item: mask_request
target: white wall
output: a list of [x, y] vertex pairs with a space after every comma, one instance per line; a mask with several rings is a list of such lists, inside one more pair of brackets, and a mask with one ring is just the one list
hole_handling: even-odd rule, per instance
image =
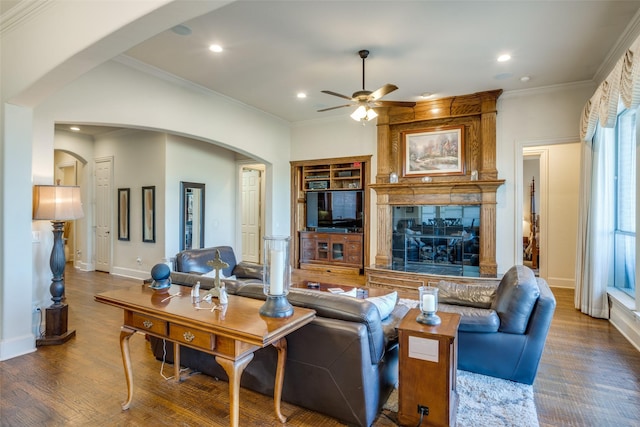
[[[143, 277], [148, 277], [151, 269], [154, 265], [161, 262], [164, 256], [165, 222], [164, 202], [165, 184], [165, 136], [161, 133], [145, 131], [123, 131], [96, 138], [94, 153], [95, 158], [113, 158], [112, 172], [113, 176], [111, 191], [112, 195], [111, 216], [111, 272], [127, 276], [138, 277], [138, 272], [144, 272]], [[142, 186], [155, 186], [155, 243], [142, 242]], [[130, 188], [129, 201], [130, 205], [129, 218], [130, 222], [129, 241], [117, 240], [117, 230], [118, 206], [117, 192], [118, 188]], [[141, 263], [137, 264], [137, 258], [141, 258]]]
[[[516, 182], [522, 183], [521, 171], [522, 163], [522, 148], [527, 147], [553, 145], [558, 142], [567, 143], [579, 141], [578, 130], [579, 120], [583, 107], [592, 94], [595, 88], [594, 84], [575, 84], [571, 85], [542, 88], [538, 90], [506, 92], [498, 99], [497, 142], [497, 166], [499, 177], [505, 179], [505, 184], [498, 189], [497, 198], [497, 221], [496, 244], [498, 272], [503, 273], [518, 261], [517, 255], [520, 247], [515, 246], [521, 239], [522, 217], [515, 214], [521, 211], [522, 199], [516, 197]], [[579, 167], [580, 157], [572, 155], [552, 167], [569, 168]], [[575, 247], [571, 251], [571, 256], [575, 256]], [[520, 175], [515, 174], [518, 169]]]
[[[374, 183], [377, 170], [377, 129], [375, 120], [364, 125], [351, 119], [349, 110], [345, 109], [344, 117], [329, 119], [321, 119], [305, 122], [299, 122], [292, 125], [291, 134], [291, 161], [342, 157], [372, 155], [367, 183]], [[369, 251], [370, 259], [374, 260], [377, 244], [377, 221], [376, 192], [370, 189], [367, 195], [370, 202], [369, 235]]]
[[[235, 232], [237, 224], [236, 209], [236, 200], [238, 196], [237, 168], [234, 153], [230, 151], [205, 142], [177, 136], [167, 135], [166, 190], [167, 199], [166, 210], [167, 225], [166, 236], [166, 258], [173, 257], [179, 250], [180, 182], [185, 181], [205, 184], [205, 236], [204, 241], [205, 247], [225, 245], [236, 247]], [[236, 250], [236, 256], [239, 257], [239, 251]]]

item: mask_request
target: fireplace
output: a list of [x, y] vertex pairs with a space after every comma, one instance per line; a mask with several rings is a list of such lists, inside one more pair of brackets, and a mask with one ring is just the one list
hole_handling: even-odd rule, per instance
[[[415, 184], [391, 183], [369, 185], [377, 192], [378, 238], [375, 266], [394, 270], [428, 274], [497, 277], [497, 265], [495, 261], [495, 233], [496, 189], [503, 184], [504, 180], [484, 180], [482, 181], [437, 182]], [[455, 244], [455, 233], [459, 233], [464, 240], [462, 233], [473, 233], [478, 245], [476, 257], [468, 259], [468, 265], [461, 265], [458, 273], [454, 264], [448, 273], [442, 273], [445, 262], [439, 262], [440, 266], [432, 265], [428, 269], [429, 263], [415, 264], [407, 263], [407, 267], [394, 257], [394, 235], [398, 235], [398, 221], [403, 225], [410, 224], [413, 232], [418, 231], [427, 235], [438, 233], [450, 233], [449, 239]], [[429, 227], [430, 222], [434, 224], [435, 228]], [[447, 227], [448, 223], [457, 227]]]
[[392, 241], [392, 269], [409, 272], [447, 275], [480, 276], [479, 262], [480, 250], [480, 205], [413, 205], [411, 206], [394, 206], [392, 213], [393, 234]]

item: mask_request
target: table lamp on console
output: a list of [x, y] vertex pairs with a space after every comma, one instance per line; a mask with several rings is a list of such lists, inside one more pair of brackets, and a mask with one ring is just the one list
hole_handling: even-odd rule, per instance
[[53, 304], [46, 309], [46, 324], [45, 335], [36, 340], [36, 346], [63, 344], [75, 335], [75, 330], [68, 330], [68, 305], [62, 302], [64, 294], [64, 271], [66, 262], [63, 238], [63, 229], [66, 221], [78, 219], [84, 217], [80, 195], [80, 186], [35, 185], [33, 189], [33, 220], [50, 220], [53, 226], [54, 241], [50, 259], [50, 266], [53, 276], [50, 288]]

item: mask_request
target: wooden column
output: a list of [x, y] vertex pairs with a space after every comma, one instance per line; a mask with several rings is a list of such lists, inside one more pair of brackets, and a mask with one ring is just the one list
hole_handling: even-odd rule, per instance
[[392, 258], [392, 238], [393, 234], [392, 215], [392, 208], [389, 204], [389, 194], [378, 194], [377, 201], [377, 228], [378, 232], [377, 237], [377, 250], [375, 258], [375, 265], [387, 265], [391, 264]]
[[479, 173], [479, 179], [496, 179], [498, 175], [496, 167], [496, 125], [497, 107], [496, 109], [497, 98], [494, 93], [490, 92], [480, 93], [481, 103], [481, 127], [482, 141], [481, 159]]

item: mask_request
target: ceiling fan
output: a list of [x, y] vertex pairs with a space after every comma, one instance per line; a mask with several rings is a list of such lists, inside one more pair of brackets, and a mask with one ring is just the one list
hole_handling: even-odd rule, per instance
[[351, 97], [342, 94], [327, 90], [322, 90], [321, 92], [349, 100], [352, 103], [318, 110], [318, 112], [322, 112], [345, 107], [357, 105], [357, 109], [350, 115], [354, 120], [359, 121], [366, 119], [367, 121], [377, 117], [374, 107], [388, 107], [392, 106], [401, 107], [413, 107], [417, 104], [415, 102], [393, 101], [381, 101], [380, 98], [398, 89], [398, 87], [392, 84], [386, 84], [373, 92], [365, 89], [365, 60], [369, 54], [369, 50], [360, 50], [358, 53], [362, 61], [362, 90], [354, 92]]

